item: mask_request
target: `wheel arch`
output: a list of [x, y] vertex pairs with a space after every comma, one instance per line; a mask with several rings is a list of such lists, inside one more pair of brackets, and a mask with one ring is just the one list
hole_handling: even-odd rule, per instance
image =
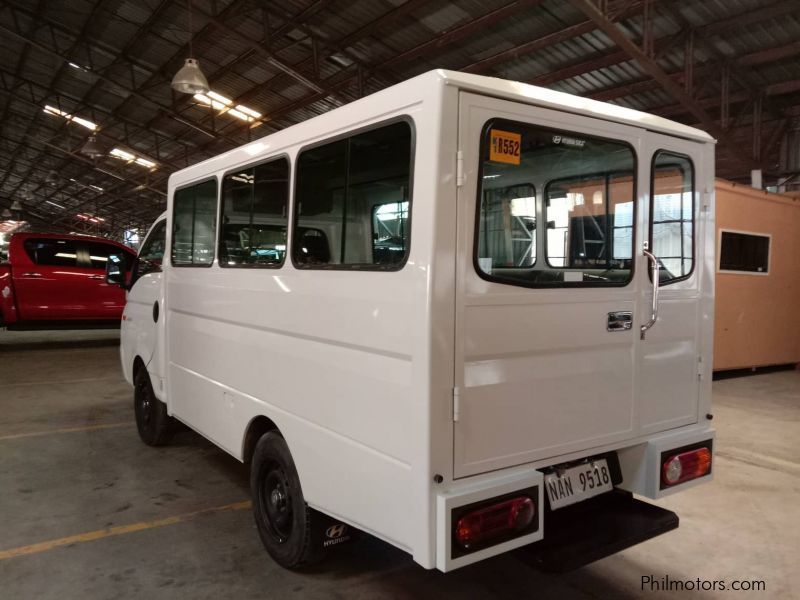
[[264, 415], [258, 415], [251, 420], [246, 429], [242, 444], [242, 461], [245, 463], [250, 463], [258, 440], [266, 433], [270, 431], [275, 431], [285, 439], [285, 437], [275, 422]]
[[135, 382], [138, 374], [142, 368], [147, 368], [142, 358], [138, 354], [133, 361], [132, 372], [132, 380]]

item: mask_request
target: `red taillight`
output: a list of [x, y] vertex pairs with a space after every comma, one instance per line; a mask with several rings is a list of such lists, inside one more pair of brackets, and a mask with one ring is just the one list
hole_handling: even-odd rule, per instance
[[702, 447], [669, 457], [662, 465], [662, 481], [665, 486], [672, 486], [693, 479], [707, 475], [710, 471], [712, 459], [711, 451], [706, 447]]
[[484, 507], [466, 514], [457, 521], [455, 529], [456, 540], [463, 548], [468, 549], [506, 535], [520, 532], [526, 529], [533, 521], [535, 514], [535, 504], [530, 497], [522, 496]]

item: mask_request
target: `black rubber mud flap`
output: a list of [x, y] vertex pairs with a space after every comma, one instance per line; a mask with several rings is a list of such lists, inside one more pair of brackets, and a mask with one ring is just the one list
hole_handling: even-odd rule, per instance
[[634, 498], [631, 493], [620, 490], [614, 490], [605, 494], [555, 511], [547, 509], [544, 516], [544, 540], [519, 549], [519, 557], [531, 557], [535, 565], [543, 570], [554, 572], [566, 572], [580, 567], [677, 528], [679, 524], [679, 517], [673, 512]]
[[325, 552], [329, 551], [344, 545], [348, 545], [358, 540], [361, 536], [360, 530], [313, 509], [311, 509], [314, 513], [314, 518], [315, 526], [311, 533], [312, 537], [312, 544], [315, 544]]

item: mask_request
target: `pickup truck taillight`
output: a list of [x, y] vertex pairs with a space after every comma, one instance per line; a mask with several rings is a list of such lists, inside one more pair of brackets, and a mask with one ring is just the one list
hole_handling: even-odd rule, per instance
[[662, 487], [674, 486], [684, 482], [704, 476], [710, 472], [712, 460], [711, 450], [707, 447], [701, 447], [667, 456], [662, 465]]
[[466, 550], [479, 546], [484, 546], [494, 541], [501, 541], [505, 538], [510, 538], [527, 529], [532, 523], [536, 513], [534, 500], [527, 496], [519, 496], [504, 501], [479, 508], [463, 515], [456, 523], [454, 533], [456, 542]]

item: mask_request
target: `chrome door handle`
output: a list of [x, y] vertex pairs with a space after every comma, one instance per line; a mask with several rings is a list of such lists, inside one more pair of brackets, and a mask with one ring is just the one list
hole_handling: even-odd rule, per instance
[[657, 257], [649, 251], [649, 244], [646, 240], [643, 245], [643, 254], [647, 257], [650, 262], [653, 293], [652, 302], [651, 317], [649, 321], [641, 326], [640, 339], [644, 340], [646, 331], [650, 329], [658, 320], [658, 305], [659, 283], [659, 269]]
[[42, 277], [42, 274], [37, 272], [24, 272], [26, 273], [22, 273], [22, 277], [29, 278], [37, 278]]
[[608, 313], [607, 327], [607, 331], [611, 332], [622, 331], [629, 331], [632, 327], [632, 311], [616, 311]]

